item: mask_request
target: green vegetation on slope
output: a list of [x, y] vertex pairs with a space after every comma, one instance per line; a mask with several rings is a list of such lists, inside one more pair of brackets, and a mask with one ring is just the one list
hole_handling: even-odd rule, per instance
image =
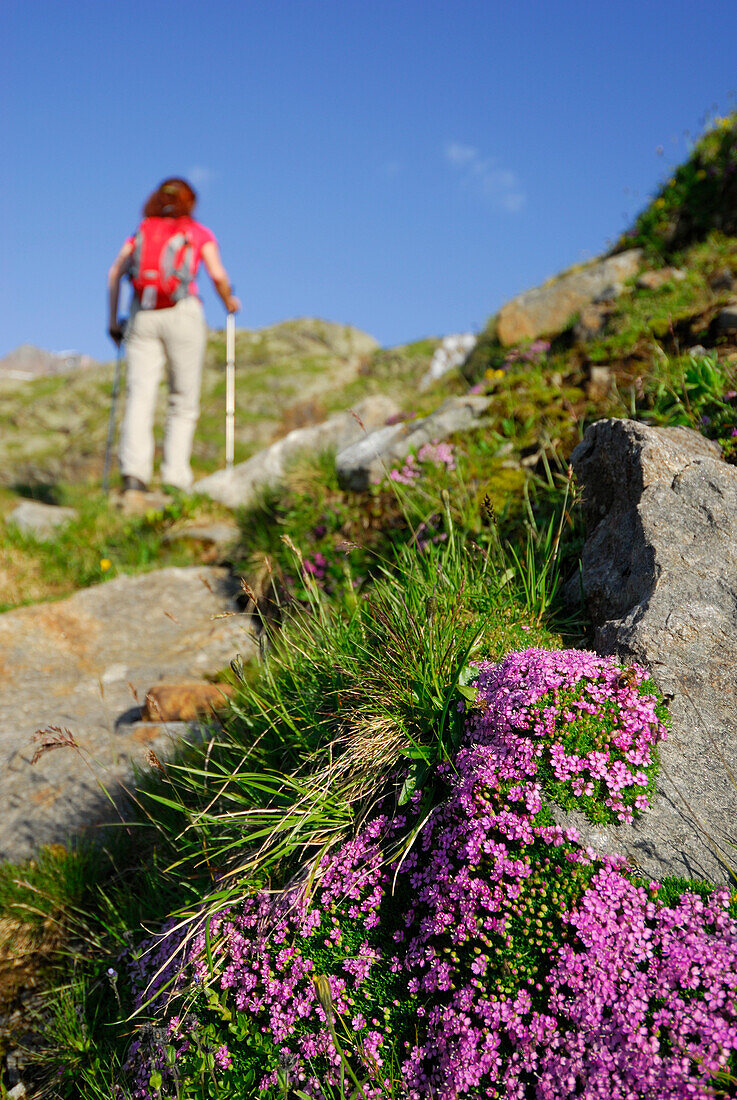
[[[737, 340], [715, 323], [737, 268], [737, 227], [728, 222], [734, 141], [734, 121], [714, 127], [623, 243], [643, 245], [656, 265], [674, 257], [686, 275], [649, 290], [634, 285], [607, 309], [600, 332], [592, 339], [571, 326], [548, 347], [501, 348], [491, 319], [466, 367], [418, 398], [415, 389], [436, 344], [432, 341], [391, 350], [359, 350], [341, 327], [289, 322], [268, 334], [238, 334], [238, 362], [250, 365], [239, 383], [240, 459], [268, 438], [376, 391], [395, 393], [408, 415], [429, 412], [445, 394], [473, 385], [491, 396], [487, 425], [451, 442], [455, 470], [440, 462], [419, 463], [421, 476], [407, 489], [387, 480], [363, 494], [340, 489], [330, 455], [297, 462], [280, 491], [271, 491], [240, 517], [244, 537], [233, 559], [246, 581], [249, 613], [262, 632], [263, 662], [222, 672], [239, 690], [225, 727], [169, 765], [154, 761], [139, 785], [136, 828], [116, 830], [104, 850], [45, 851], [34, 865], [0, 872], [0, 992], [11, 1002], [17, 986], [2, 985], [2, 965], [21, 936], [56, 991], [35, 1029], [45, 1034], [37, 1071], [52, 1096], [111, 1098], [141, 1018], [130, 1018], [134, 988], [119, 959], [173, 913], [189, 918], [204, 905], [214, 910], [259, 885], [277, 890], [365, 822], [380, 798], [401, 800], [426, 789], [426, 813], [443, 804], [446, 790], [438, 765], [451, 759], [459, 738], [459, 704], [474, 703], [470, 662], [536, 646], [554, 650], [565, 636], [581, 642], [586, 622], [560, 605], [560, 581], [575, 572], [583, 534], [565, 461], [589, 422], [602, 416], [630, 416], [658, 424], [684, 424], [717, 438], [732, 459], [737, 431]], [[106, 518], [100, 502], [82, 509], [77, 528], [44, 546], [4, 533], [0, 552], [21, 558], [51, 593], [71, 561], [75, 541], [87, 545], [72, 586], [97, 580], [103, 556], [125, 571], [178, 560], [163, 549], [162, 534], [205, 505], [181, 501], [166, 512], [134, 522]], [[537, 904], [559, 909], [584, 888], [586, 873], [566, 876], [556, 862], [553, 870], [535, 868], [534, 895], [523, 894], [514, 916], [515, 961], [498, 964], [511, 994], [540, 967]], [[181, 1083], [180, 1096], [258, 1095], [248, 1066], [220, 1092], [212, 1073], [217, 1045], [251, 1033], [225, 997], [199, 995], [201, 1078]], [[197, 468], [211, 470], [222, 451], [223, 340], [217, 333], [212, 339]], [[12, 413], [18, 455], [32, 420], [29, 389]], [[56, 479], [52, 447], [27, 461], [37, 484]], [[99, 460], [106, 412], [103, 386], [88, 431]], [[64, 388], [37, 384], [39, 408], [63, 401]], [[53, 488], [59, 502], [81, 504], [84, 491], [71, 485]], [[666, 883], [659, 900], [673, 905], [689, 883]], [[91, 476], [83, 456], [66, 466], [67, 476]], [[318, 972], [327, 974], [335, 958], [324, 945]], [[592, 721], [583, 733], [595, 741], [607, 733]], [[388, 1066], [393, 1098], [402, 1086]], [[346, 950], [356, 948], [345, 920]], [[347, 1081], [336, 1097], [356, 1091]]]
[[[427, 341], [385, 354], [373, 338], [350, 326], [303, 318], [256, 331], [238, 330], [236, 341], [236, 374], [235, 461], [240, 461], [292, 428], [312, 423], [377, 389], [394, 394], [417, 385], [437, 342]], [[23, 382], [0, 379], [0, 486], [28, 487], [101, 479], [114, 370], [110, 364], [64, 375]], [[194, 444], [193, 468], [199, 477], [219, 467], [224, 457], [225, 339], [223, 330], [209, 334], [201, 396], [201, 416]], [[162, 380], [156, 423], [159, 441], [165, 412], [166, 387]]]
[[659, 259], [673, 258], [689, 245], [702, 240], [713, 230], [732, 236], [737, 235], [737, 112], [726, 117], [715, 118], [695, 145], [686, 161], [678, 167], [663, 185], [654, 199], [638, 217], [632, 229], [618, 242], [616, 250], [634, 246], [644, 247], [651, 258]]

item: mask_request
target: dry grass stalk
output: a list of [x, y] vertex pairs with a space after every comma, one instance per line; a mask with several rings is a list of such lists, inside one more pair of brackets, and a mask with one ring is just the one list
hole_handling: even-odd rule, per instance
[[79, 750], [79, 745], [69, 729], [52, 725], [38, 730], [32, 735], [32, 739], [37, 745], [30, 764], [35, 765], [46, 753], [55, 749], [65, 747]]

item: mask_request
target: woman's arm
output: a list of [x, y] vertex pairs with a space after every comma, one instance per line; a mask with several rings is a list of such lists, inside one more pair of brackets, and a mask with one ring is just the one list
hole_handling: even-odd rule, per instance
[[135, 247], [131, 241], [126, 241], [115, 260], [108, 273], [109, 309], [108, 334], [119, 347], [123, 338], [123, 331], [118, 321], [118, 309], [120, 282], [128, 267], [128, 260]]
[[204, 265], [210, 276], [217, 291], [229, 313], [235, 313], [242, 307], [238, 298], [233, 295], [229, 278], [221, 260], [217, 244], [213, 241], [208, 241], [202, 247], [201, 254]]

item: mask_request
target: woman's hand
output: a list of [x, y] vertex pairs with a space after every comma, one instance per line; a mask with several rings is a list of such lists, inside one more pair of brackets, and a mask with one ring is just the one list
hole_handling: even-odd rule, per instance
[[124, 329], [122, 325], [116, 322], [117, 323], [111, 323], [108, 328], [108, 333], [110, 337], [116, 345], [118, 347], [120, 347], [124, 339]]
[[124, 273], [128, 267], [129, 258], [133, 252], [134, 246], [131, 241], [126, 241], [112, 265], [108, 273], [108, 308], [109, 318], [108, 333], [115, 344], [119, 348], [124, 338], [124, 331], [122, 325], [117, 321], [120, 283]]

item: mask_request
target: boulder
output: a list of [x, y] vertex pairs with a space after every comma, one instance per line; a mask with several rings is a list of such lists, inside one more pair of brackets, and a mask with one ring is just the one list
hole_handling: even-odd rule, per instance
[[53, 536], [55, 531], [77, 517], [77, 512], [72, 508], [56, 506], [29, 499], [25, 499], [19, 503], [7, 517], [6, 522], [13, 524], [24, 534], [29, 534], [40, 540], [45, 540]]
[[284, 477], [288, 464], [300, 454], [334, 449], [340, 451], [386, 422], [387, 418], [400, 410], [393, 400], [383, 395], [374, 395], [358, 403], [354, 409], [338, 413], [320, 424], [309, 427], [296, 429], [242, 463], [208, 476], [195, 483], [194, 490], [233, 508], [248, 505], [262, 488], [280, 484]]
[[157, 684], [146, 692], [141, 718], [149, 722], [188, 722], [204, 716], [208, 716], [225, 708], [233, 694], [233, 687], [226, 683], [211, 683], [204, 681], [186, 681], [178, 683]]
[[737, 299], [734, 299], [720, 310], [717, 319], [717, 326], [720, 332], [727, 333], [732, 333], [737, 332]]
[[162, 490], [155, 489], [151, 490], [131, 490], [114, 494], [111, 499], [112, 507], [119, 511], [126, 517], [132, 517], [144, 515], [149, 512], [163, 512], [172, 502], [172, 497]]
[[588, 536], [582, 555], [582, 588], [593, 623], [595, 650], [646, 666], [669, 702], [673, 728], [661, 748], [661, 771], [655, 804], [633, 824], [594, 828], [577, 814], [566, 819], [581, 828], [586, 842], [599, 849], [626, 854], [650, 876], [660, 880], [667, 875], [704, 878], [720, 884], [731, 881], [730, 868], [737, 867], [737, 675], [737, 469], [722, 461], [718, 445], [685, 428], [654, 428], [629, 420], [603, 420], [590, 427], [570, 458], [582, 489]]
[[569, 272], [542, 286], [525, 292], [504, 305], [498, 314], [497, 335], [503, 345], [508, 346], [523, 340], [561, 332], [573, 316], [593, 302], [617, 296], [622, 292], [624, 282], [636, 274], [640, 265], [642, 253], [640, 249], [631, 249], [618, 255], [594, 262], [580, 269]]
[[669, 283], [683, 281], [686, 279], [686, 273], [681, 269], [670, 267], [666, 267], [658, 270], [651, 270], [644, 272], [637, 278], [636, 285], [638, 289], [652, 290], [656, 290]]
[[361, 491], [380, 481], [398, 462], [427, 443], [438, 442], [459, 431], [466, 430], [478, 423], [491, 402], [489, 396], [468, 394], [462, 397], [448, 398], [430, 417], [384, 426], [339, 452], [336, 458], [336, 466], [339, 482], [343, 488]]
[[209, 563], [227, 559], [240, 538], [240, 528], [234, 522], [213, 521], [208, 523], [193, 523], [172, 529], [165, 534], [162, 541], [166, 544], [180, 542], [196, 546], [199, 550], [199, 560]]

